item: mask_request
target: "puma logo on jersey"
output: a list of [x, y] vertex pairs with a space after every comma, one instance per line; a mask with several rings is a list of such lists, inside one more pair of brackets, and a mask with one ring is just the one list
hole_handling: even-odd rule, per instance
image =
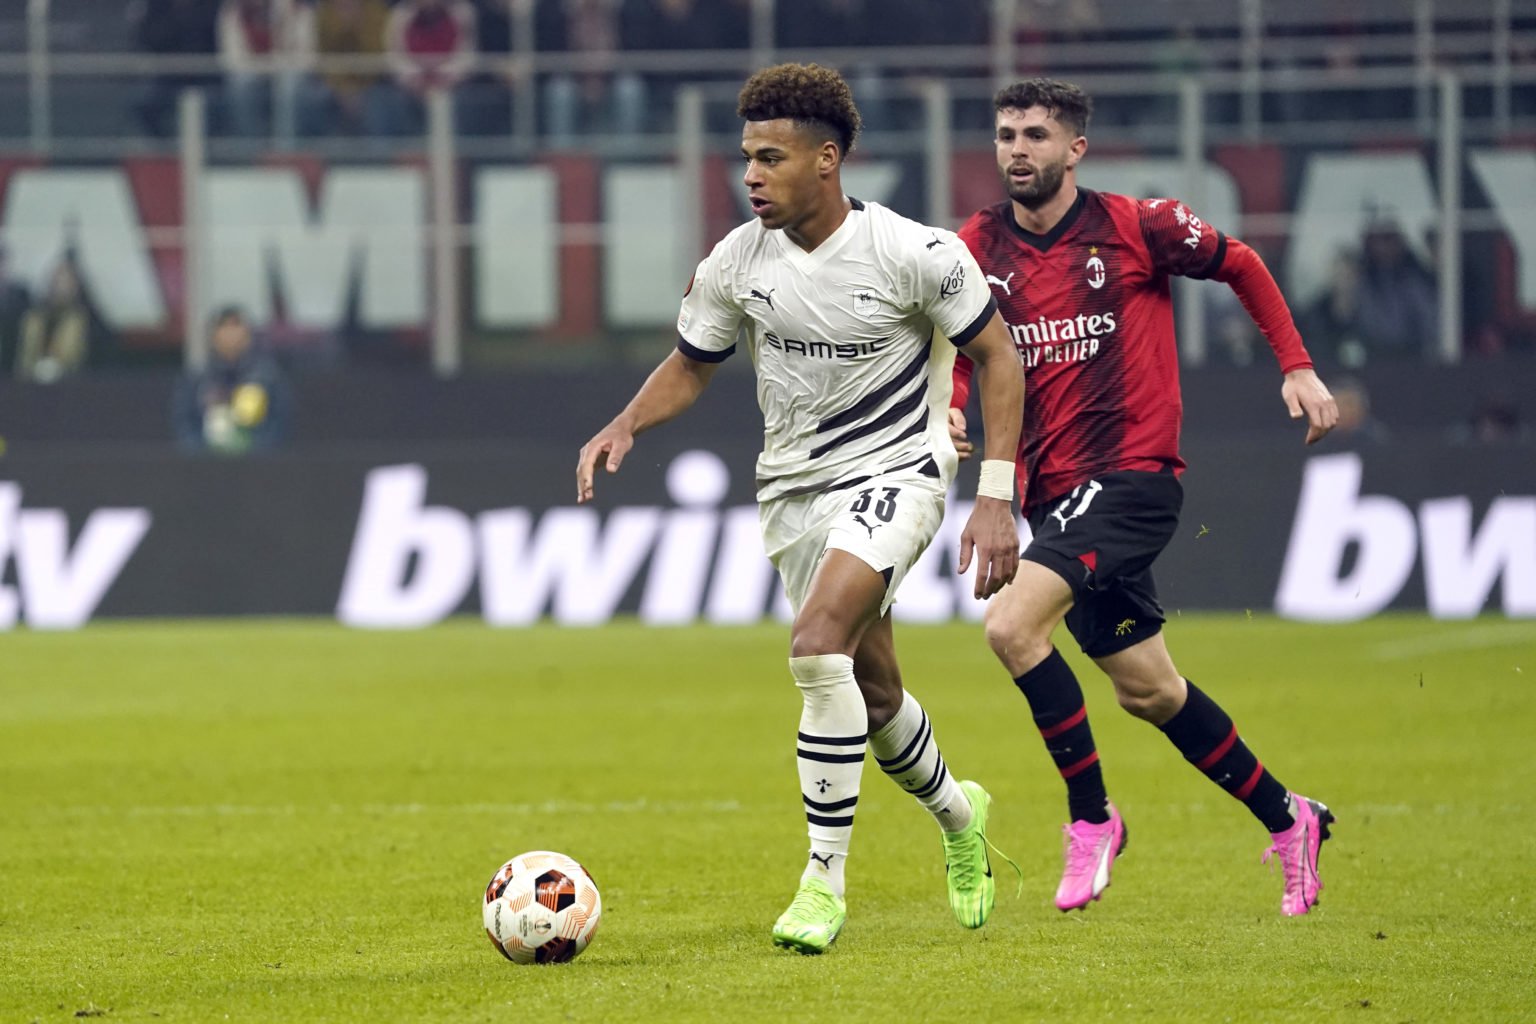
[[770, 289], [766, 294], [756, 289], [752, 289], [750, 293], [751, 297], [758, 299], [767, 304], [770, 309], [774, 309], [772, 298], [772, 293], [778, 289]]
[[1007, 294], [1011, 297], [1011, 279], [1016, 272], [1010, 272], [1006, 278], [999, 278], [989, 274], [984, 277], [987, 284], [999, 287]]
[[853, 517], [854, 521], [865, 527], [869, 534], [871, 540], [875, 529], [879, 528], [885, 524], [881, 523], [872, 525], [867, 522], [861, 514], [855, 514]]
[[[1102, 485], [1097, 481], [1090, 482], [1073, 490], [1050, 515], [1060, 523], [1061, 531], [1065, 531], [1069, 522], [1085, 514], [1096, 496], [1102, 489]], [[1076, 505], [1068, 513], [1068, 508], [1073, 505], [1076, 500]]]
[[936, 246], [944, 244], [943, 240], [936, 236], [935, 236], [931, 242], [925, 244], [925, 249], [930, 250]]

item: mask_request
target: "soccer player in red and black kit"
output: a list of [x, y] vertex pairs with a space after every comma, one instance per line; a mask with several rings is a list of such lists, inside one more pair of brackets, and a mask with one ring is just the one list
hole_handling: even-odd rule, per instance
[[[1174, 534], [1182, 502], [1179, 438], [1181, 411], [1170, 275], [1219, 280], [1232, 287], [1269, 342], [1285, 375], [1281, 393], [1292, 418], [1308, 417], [1307, 443], [1323, 437], [1338, 419], [1333, 399], [1317, 376], [1273, 277], [1253, 250], [1215, 230], [1175, 199], [1140, 200], [1076, 187], [1075, 168], [1084, 155], [1091, 100], [1074, 84], [1038, 79], [1007, 86], [995, 96], [995, 151], [1008, 199], [976, 213], [960, 231], [984, 272], [1025, 364], [1027, 394], [1015, 472], [1023, 507], [1033, 532], [1014, 581], [993, 599], [986, 613], [987, 640], [1030, 704], [1033, 718], [1069, 790], [1066, 863], [1055, 904], [1065, 912], [1100, 898], [1127, 835], [1120, 814], [1108, 799], [1079, 683], [1050, 638], [1063, 617], [1076, 642], [1111, 679], [1122, 708], [1158, 727], [1188, 761], [1250, 810], [1271, 834], [1285, 877], [1283, 913], [1305, 914], [1318, 899], [1318, 852], [1334, 817], [1322, 803], [1288, 791], [1251, 752], [1222, 708], [1175, 669], [1161, 634], [1164, 617], [1149, 567]], [[962, 354], [956, 365], [951, 431], [963, 443], [970, 367]]]

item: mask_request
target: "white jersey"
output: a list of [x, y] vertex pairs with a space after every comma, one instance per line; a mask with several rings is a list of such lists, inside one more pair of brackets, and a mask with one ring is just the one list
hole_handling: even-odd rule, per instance
[[729, 233], [699, 265], [684, 297], [678, 321], [679, 349], [692, 359], [718, 363], [733, 353], [741, 327], [756, 371], [758, 400], [765, 420], [764, 447], [757, 464], [758, 501], [845, 487], [870, 476], [933, 462], [932, 473], [948, 484], [958, 461], [946, 427], [955, 345], [965, 345], [989, 322], [996, 305], [974, 257], [954, 233], [913, 222], [879, 205], [855, 200], [843, 224], [811, 253], [800, 249], [780, 230], [769, 230], [754, 220]]

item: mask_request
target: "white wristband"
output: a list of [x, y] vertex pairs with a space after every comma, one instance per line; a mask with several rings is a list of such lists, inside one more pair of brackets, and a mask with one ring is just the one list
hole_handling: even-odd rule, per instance
[[978, 497], [988, 497], [1011, 502], [1014, 496], [1015, 468], [1013, 461], [1003, 460], [983, 460], [980, 465], [980, 473], [977, 492]]

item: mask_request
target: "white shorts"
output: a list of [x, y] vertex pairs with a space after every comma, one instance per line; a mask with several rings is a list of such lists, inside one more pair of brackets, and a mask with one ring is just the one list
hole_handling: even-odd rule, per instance
[[901, 581], [935, 536], [943, 518], [946, 492], [942, 479], [920, 473], [915, 468], [875, 477], [847, 489], [773, 499], [759, 506], [764, 548], [781, 577], [791, 606], [798, 615], [825, 550], [833, 548], [849, 552], [888, 578], [880, 609], [882, 617], [893, 602]]

